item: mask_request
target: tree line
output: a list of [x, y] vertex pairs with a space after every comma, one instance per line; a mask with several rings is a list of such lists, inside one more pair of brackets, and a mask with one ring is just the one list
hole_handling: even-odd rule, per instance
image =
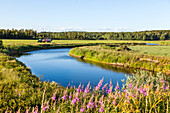
[[62, 32], [38, 32], [35, 30], [27, 29], [23, 30], [25, 29], [18, 30], [16, 29], [8, 30], [10, 29], [4, 30], [6, 29], [0, 29], [0, 38], [3, 39], [32, 39], [47, 38], [51, 38], [59, 40], [96, 40], [169, 40], [170, 38], [170, 30], [156, 30], [148, 31], [130, 32], [78, 32], [74, 31]]

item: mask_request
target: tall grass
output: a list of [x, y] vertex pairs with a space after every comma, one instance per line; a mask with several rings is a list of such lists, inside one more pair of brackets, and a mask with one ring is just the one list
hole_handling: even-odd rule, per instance
[[[16, 88], [15, 90], [10, 89], [12, 98], [8, 101], [5, 101], [7, 93], [6, 93], [0, 98], [4, 100], [1, 101], [1, 111], [12, 112], [16, 111], [20, 112], [24, 112], [28, 113], [29, 112], [36, 113], [55, 112], [59, 113], [60, 112], [64, 113], [67, 112], [103, 112], [107, 113], [110, 112], [114, 113], [119, 112], [143, 112], [141, 113], [148, 112], [154, 112], [169, 113], [169, 109], [170, 105], [169, 106], [170, 99], [169, 101], [170, 96], [169, 79], [164, 76], [164, 75], [160, 73], [155, 76], [149, 76], [149, 73], [142, 71], [140, 71], [132, 77], [128, 77], [126, 82], [122, 88], [119, 87], [119, 83], [116, 84], [118, 85], [114, 88], [111, 81], [107, 84], [102, 84], [104, 78], [100, 80], [97, 86], [91, 89], [90, 83], [85, 87], [84, 85], [80, 84], [78, 88], [68, 86], [67, 88], [63, 88], [58, 86], [55, 82], [50, 83], [46, 82], [43, 83], [44, 88], [38, 88], [32, 92], [33, 88], [29, 90], [32, 94], [32, 96], [26, 96], [26, 92], [30, 94], [27, 90], [23, 89]], [[2, 105], [6, 104], [4, 107]]]
[[159, 72], [160, 71], [170, 74], [170, 63], [169, 65], [170, 60], [169, 57], [152, 56], [143, 54], [136, 52], [127, 50], [123, 50], [128, 48], [124, 47], [116, 47], [118, 48], [111, 47], [107, 48], [102, 46], [91, 46], [89, 47], [83, 47], [75, 48], [71, 49], [69, 53], [70, 55], [85, 59], [97, 62], [106, 63], [112, 65], [119, 65], [125, 67], [131, 67], [136, 68], [145, 69]]

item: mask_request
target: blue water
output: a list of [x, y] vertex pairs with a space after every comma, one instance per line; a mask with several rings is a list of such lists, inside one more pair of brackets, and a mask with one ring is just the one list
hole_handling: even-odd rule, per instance
[[146, 43], [146, 45], [160, 45], [158, 44], [150, 43]]
[[117, 70], [117, 68], [112, 70], [112, 66], [108, 67], [108, 65], [105, 69], [105, 66], [101, 65], [99, 66], [95, 64], [81, 61], [76, 58], [70, 57], [69, 54], [70, 49], [49, 49], [47, 50], [41, 50], [29, 52], [28, 51], [29, 55], [23, 55], [18, 58], [16, 58], [26, 64], [26, 66], [30, 67], [33, 74], [37, 75], [38, 77], [41, 75], [43, 76], [42, 81], [46, 80], [53, 81], [54, 81], [64, 86], [68, 86], [69, 82], [73, 87], [75, 85], [77, 88], [80, 83], [85, 85], [86, 86], [90, 80], [91, 85], [93, 86], [94, 84], [97, 85], [100, 79], [104, 78], [104, 84], [110, 82], [110, 78], [112, 81], [114, 86], [116, 86], [117, 82], [118, 81], [121, 87], [122, 84], [121, 79], [125, 79], [126, 80], [125, 74], [128, 74], [128, 72], [118, 72], [113, 70]]

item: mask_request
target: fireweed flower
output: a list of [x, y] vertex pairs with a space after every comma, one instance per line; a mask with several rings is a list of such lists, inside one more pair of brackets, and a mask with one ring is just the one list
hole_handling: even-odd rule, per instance
[[104, 112], [104, 110], [105, 109], [101, 108], [100, 107], [99, 112]]
[[70, 91], [69, 99], [72, 99], [72, 93]]
[[56, 93], [53, 93], [53, 97], [50, 98], [53, 100], [57, 99], [56, 98]]
[[109, 83], [105, 84], [102, 88], [102, 90], [104, 90], [108, 84]]
[[125, 89], [124, 92], [127, 93], [127, 89]]
[[112, 85], [109, 89], [109, 92], [107, 93], [112, 93], [113, 86]]
[[144, 89], [141, 88], [137, 89], [141, 92], [140, 93], [144, 94], [145, 93]]
[[114, 99], [113, 103], [116, 107], [117, 105], [117, 101], [115, 100]]
[[166, 88], [164, 84], [161, 88], [165, 90]]
[[62, 100], [66, 100], [66, 96], [65, 95], [62, 97], [64, 99]]
[[99, 110], [99, 112], [104, 112], [104, 105], [102, 101], [101, 106]]
[[137, 91], [136, 90], [135, 96], [139, 96], [139, 92]]
[[167, 91], [169, 89], [169, 85], [167, 85], [166, 88]]
[[91, 110], [91, 107], [88, 103], [87, 106], [88, 110], [90, 108]]
[[159, 91], [159, 83], [155, 92], [158, 93]]
[[85, 89], [84, 93], [89, 93], [89, 91], [90, 81]]
[[138, 87], [138, 82], [133, 89], [136, 90]]
[[90, 109], [95, 106], [94, 105], [93, 99], [94, 95], [92, 95], [92, 97], [90, 99], [88, 105], [87, 103], [87, 108], [91, 108]]
[[99, 105], [101, 105], [103, 101], [104, 95], [102, 95], [99, 101]]
[[69, 99], [72, 99], [72, 96], [70, 94]]
[[101, 88], [98, 86], [96, 86], [95, 90], [99, 90]]
[[63, 97], [61, 98], [64, 100], [66, 100], [67, 89], [64, 93]]
[[165, 83], [164, 77], [162, 76], [161, 82], [164, 83]]
[[119, 90], [120, 88], [118, 82], [117, 83], [116, 90]]
[[45, 110], [49, 109], [49, 106], [47, 105], [43, 107], [42, 110], [47, 111]]
[[73, 99], [71, 103], [71, 104], [76, 105], [76, 99]]
[[79, 102], [79, 98], [75, 98], [76, 101]]
[[53, 101], [54, 99], [55, 101], [56, 97], [51, 97]]
[[87, 105], [88, 110], [90, 107], [90, 109], [94, 107], [94, 103], [93, 102], [89, 102]]
[[103, 81], [104, 78], [103, 77], [101, 81], [100, 79], [100, 81], [96, 87], [95, 90], [99, 90], [102, 85]]
[[17, 92], [17, 89], [14, 91]]
[[80, 111], [80, 112], [84, 112], [85, 110], [85, 108], [81, 108]]
[[84, 92], [84, 91], [83, 87], [81, 90], [80, 88], [80, 92]]
[[165, 82], [164, 78], [163, 80], [161, 80], [162, 83], [166, 83]]
[[80, 92], [81, 91], [80, 87], [81, 89], [81, 82], [78, 88], [77, 87], [77, 92]]
[[107, 93], [109, 93], [109, 91], [107, 90], [104, 91]]
[[89, 89], [87, 87], [84, 92], [87, 93], [89, 93]]
[[21, 93], [19, 93], [20, 98], [21, 97]]
[[129, 84], [128, 88], [131, 89], [132, 88], [132, 84], [133, 83]]
[[90, 102], [89, 105], [93, 107], [94, 107], [94, 102]]
[[109, 88], [110, 87], [114, 86], [112, 85], [112, 81], [110, 80]]

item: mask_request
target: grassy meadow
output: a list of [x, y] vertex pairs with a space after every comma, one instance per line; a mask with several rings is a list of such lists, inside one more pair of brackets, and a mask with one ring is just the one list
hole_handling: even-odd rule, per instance
[[131, 67], [136, 68], [149, 70], [153, 71], [157, 71], [157, 72], [161, 71], [165, 73], [170, 74], [170, 56], [169, 58], [170, 50], [170, 46], [146, 46], [148, 45], [142, 46], [136, 45], [138, 46], [128, 46], [116, 45], [118, 46], [112, 45], [101, 45], [97, 46], [87, 46], [70, 49], [72, 50], [68, 53], [72, 56], [81, 58], [87, 60], [91, 60], [91, 61], [103, 63], [111, 65], [116, 65], [126, 67]]
[[[7, 112], [28, 113], [77, 113], [81, 112], [88, 113], [97, 113], [101, 112], [106, 113], [130, 112], [143, 113], [154, 113], [152, 112], [161, 113], [170, 113], [170, 77], [160, 72], [151, 76], [150, 72], [142, 70], [138, 71], [131, 77], [127, 76], [127, 80], [121, 80], [124, 84], [121, 89], [118, 82], [116, 87], [113, 87], [111, 80], [109, 84], [103, 84], [103, 79], [99, 80], [99, 84], [92, 89], [90, 83], [85, 85], [80, 84], [78, 88], [73, 86], [63, 87], [54, 82], [49, 83], [48, 81], [43, 82], [38, 78], [32, 74], [30, 69], [21, 62], [17, 61], [14, 57], [10, 56], [11, 53], [21, 53], [25, 51], [29, 51], [39, 49], [57, 48], [66, 47], [78, 47], [71, 50], [70, 53], [85, 58], [94, 59], [95, 61], [112, 62], [124, 63], [131, 62], [130, 66], [134, 66], [139, 67], [145, 66], [144, 68], [148, 67], [152, 70], [157, 69], [160, 71], [166, 71], [170, 69], [169, 62], [169, 53], [168, 51], [170, 46], [139, 46], [139, 45], [127, 47], [123, 46], [117, 46], [115, 47], [104, 45], [80, 47], [77, 46], [88, 45], [85, 43], [123, 43], [127, 41], [111, 41], [77, 40], [54, 40], [51, 45], [41, 44], [37, 44], [37, 40], [3, 40], [3, 46], [0, 50], [0, 112], [9, 113]], [[154, 42], [151, 43], [158, 43], [160, 44], [165, 42], [158, 41]], [[154, 51], [157, 51], [157, 54], [155, 55]], [[142, 48], [146, 49], [145, 52]], [[132, 50], [128, 50], [129, 47]], [[139, 42], [144, 42], [142, 41], [136, 41]]]
[[170, 57], [170, 46], [128, 46], [128, 47], [136, 52], [138, 52], [138, 53], [152, 56], [168, 57]]
[[[84, 43], [82, 44], [87, 43], [153, 43], [157, 44], [170, 45], [170, 40], [168, 41], [139, 41], [123, 40], [53, 40], [52, 43], [59, 44], [75, 44], [80, 43], [80, 44]], [[9, 39], [3, 39], [3, 44], [6, 45], [24, 45], [37, 44], [37, 40], [23, 40], [17, 39], [19, 40]]]

